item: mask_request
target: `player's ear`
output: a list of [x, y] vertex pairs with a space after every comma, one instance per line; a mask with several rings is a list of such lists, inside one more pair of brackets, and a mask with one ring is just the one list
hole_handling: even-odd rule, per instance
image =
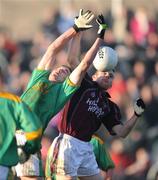
[[95, 80], [97, 79], [97, 74], [95, 72], [92, 76], [92, 80], [96, 81]]

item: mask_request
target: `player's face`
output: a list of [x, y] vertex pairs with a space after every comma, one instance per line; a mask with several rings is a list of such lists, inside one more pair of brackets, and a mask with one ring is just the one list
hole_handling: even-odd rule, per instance
[[97, 82], [98, 85], [102, 88], [106, 90], [112, 87], [112, 83], [114, 78], [114, 71], [112, 70], [110, 71], [105, 72], [97, 71], [92, 77], [92, 79]]
[[58, 83], [59, 82], [63, 82], [66, 78], [66, 77], [70, 75], [70, 69], [68, 67], [62, 66], [61, 67], [54, 69], [51, 73], [49, 77], [49, 79], [50, 81]]

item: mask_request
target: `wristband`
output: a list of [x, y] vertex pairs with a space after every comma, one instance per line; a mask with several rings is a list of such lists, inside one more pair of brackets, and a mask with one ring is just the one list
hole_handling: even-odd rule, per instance
[[140, 113], [140, 115], [138, 114], [134, 111], [134, 114], [138, 117], [142, 116], [141, 115]]
[[73, 26], [73, 27], [76, 32], [79, 32], [79, 29], [75, 23]]

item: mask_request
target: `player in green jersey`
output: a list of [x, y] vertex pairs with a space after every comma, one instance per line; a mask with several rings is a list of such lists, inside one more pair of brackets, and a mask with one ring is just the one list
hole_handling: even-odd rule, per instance
[[[78, 88], [87, 70], [91, 64], [99, 48], [101, 41], [98, 39], [93, 45], [87, 53], [79, 65], [75, 68], [71, 74], [69, 68], [62, 66], [52, 71], [53, 66], [55, 62], [56, 55], [67, 42], [76, 35], [79, 31], [88, 29], [92, 27], [92, 25], [89, 25], [94, 16], [92, 12], [90, 11], [83, 13], [83, 10], [80, 10], [79, 17], [75, 18], [75, 22], [74, 26], [70, 28], [64, 33], [60, 36], [51, 44], [33, 73], [30, 81], [27, 88], [21, 97], [29, 106], [39, 117], [43, 125], [43, 129], [45, 129], [47, 125], [51, 118], [59, 112], [72, 95]], [[40, 164], [40, 160], [37, 156], [30, 160], [33, 162], [31, 167], [29, 160], [23, 165], [18, 164], [16, 167], [17, 175], [22, 178], [31, 177], [35, 179], [35, 177], [43, 177], [41, 170]], [[65, 81], [65, 77], [69, 75], [69, 76]], [[36, 165], [36, 167], [33, 166]]]
[[92, 62], [92, 58], [96, 55], [96, 50], [93, 49], [99, 45], [96, 43], [93, 48], [76, 68], [70, 73], [70, 69], [66, 66], [62, 66], [56, 69], [52, 70], [55, 63], [56, 55], [68, 41], [72, 38], [77, 35], [78, 31], [89, 29], [89, 28], [93, 26], [87, 24], [93, 19], [94, 16], [92, 12], [88, 11], [83, 14], [83, 10], [82, 13], [75, 21], [75, 25], [69, 29], [55, 40], [48, 48], [46, 52], [35, 70], [33, 71], [31, 79], [24, 93], [22, 94], [21, 99], [25, 101], [28, 105], [39, 117], [43, 125], [44, 130], [51, 118], [59, 112], [72, 95], [78, 88], [87, 70]]
[[22, 129], [25, 134], [26, 138], [26, 143], [23, 147], [24, 152], [28, 155], [37, 152], [40, 148], [40, 140], [42, 133], [42, 126], [39, 119], [38, 118], [35, 113], [32, 112], [27, 106], [18, 96], [5, 92], [0, 92], [0, 107], [1, 105], [0, 112], [0, 179], [7, 179], [8, 173], [10, 167], [15, 165], [19, 162], [19, 158], [18, 154], [17, 149], [18, 148], [15, 136], [15, 133], [17, 129]]

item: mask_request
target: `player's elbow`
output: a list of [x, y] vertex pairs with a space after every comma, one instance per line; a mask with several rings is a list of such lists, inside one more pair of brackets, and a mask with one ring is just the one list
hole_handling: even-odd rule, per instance
[[119, 136], [119, 137], [123, 139], [124, 139], [129, 135], [125, 133], [121, 133], [117, 135]]
[[48, 47], [47, 52], [47, 54], [52, 55], [52, 54], [56, 54], [58, 50], [58, 48], [53, 44], [52, 44]]
[[127, 137], [129, 133], [128, 134], [128, 130], [127, 132], [126, 129], [121, 125], [116, 125], [113, 129], [113, 130], [116, 134], [118, 137], [123, 138], [123, 139]]
[[81, 60], [81, 66], [83, 71], [85, 71], [90, 67], [91, 63], [83, 60], [82, 62]]
[[117, 134], [119, 137], [124, 139], [125, 138], [128, 136], [129, 132], [123, 129], [119, 131], [118, 130]]

